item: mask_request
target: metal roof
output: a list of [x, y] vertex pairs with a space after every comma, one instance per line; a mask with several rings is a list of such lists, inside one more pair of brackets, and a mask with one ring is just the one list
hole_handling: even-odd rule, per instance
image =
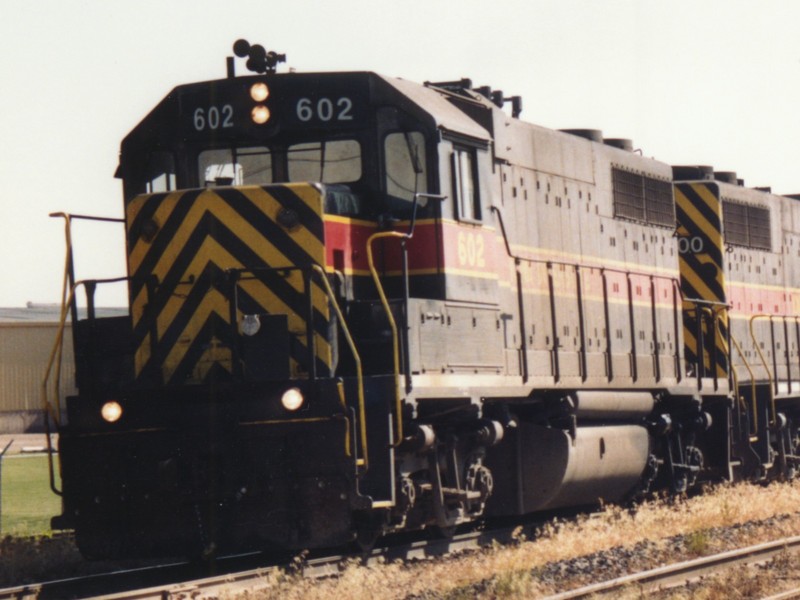
[[465, 135], [476, 139], [487, 140], [491, 139], [490, 133], [445, 98], [438, 92], [430, 88], [403, 79], [386, 77], [377, 75], [382, 79], [410, 99], [434, 118], [438, 126], [447, 130]]

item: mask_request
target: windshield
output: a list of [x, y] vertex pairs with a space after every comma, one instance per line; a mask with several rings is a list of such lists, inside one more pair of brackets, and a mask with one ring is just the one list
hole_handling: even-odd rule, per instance
[[353, 140], [304, 143], [290, 146], [288, 150], [288, 172], [290, 181], [318, 181], [324, 183], [344, 183], [357, 181], [361, 176], [361, 154], [359, 144]]
[[201, 151], [198, 158], [198, 172], [202, 185], [208, 187], [234, 185], [262, 185], [278, 182], [292, 182], [349, 183], [358, 181], [362, 175], [362, 157], [360, 144], [355, 140], [333, 140], [308, 142], [290, 145], [285, 149], [261, 147], [235, 147]]
[[203, 186], [242, 185], [260, 185], [273, 183], [272, 166], [272, 156], [270, 150], [264, 147], [251, 147], [249, 148], [237, 148], [208, 150], [200, 153], [199, 158], [199, 172]]

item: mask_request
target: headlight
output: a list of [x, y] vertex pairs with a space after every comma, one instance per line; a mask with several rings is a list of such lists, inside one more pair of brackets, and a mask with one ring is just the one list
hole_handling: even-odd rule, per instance
[[269, 96], [269, 89], [265, 82], [259, 82], [252, 85], [250, 89], [250, 95], [253, 100], [260, 103], [265, 101]]
[[288, 411], [295, 411], [302, 407], [304, 403], [304, 398], [300, 389], [296, 388], [290, 388], [284, 392], [281, 398], [281, 405]]
[[259, 124], [265, 124], [269, 120], [270, 116], [270, 111], [266, 106], [262, 105], [256, 105], [251, 112], [251, 117], [254, 123]]
[[117, 421], [121, 418], [123, 411], [122, 406], [116, 401], [108, 401], [101, 407], [101, 415], [103, 419], [109, 423], [113, 423]]

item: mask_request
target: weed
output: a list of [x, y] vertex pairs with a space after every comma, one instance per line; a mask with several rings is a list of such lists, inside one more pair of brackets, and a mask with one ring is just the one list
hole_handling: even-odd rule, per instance
[[709, 551], [710, 539], [708, 533], [703, 530], [698, 530], [687, 535], [684, 542], [687, 552], [696, 556], [701, 556], [705, 554]]
[[501, 598], [514, 598], [523, 597], [529, 595], [533, 586], [533, 577], [530, 570], [518, 570], [516, 571], [511, 571], [498, 575], [494, 578], [490, 587], [492, 597]]

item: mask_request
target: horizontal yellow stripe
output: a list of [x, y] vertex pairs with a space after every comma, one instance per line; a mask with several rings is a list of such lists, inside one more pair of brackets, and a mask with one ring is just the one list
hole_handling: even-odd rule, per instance
[[276, 425], [291, 423], [305, 423], [324, 422], [338, 420], [344, 417], [312, 417], [308, 418], [282, 419], [242, 422], [238, 425], [245, 426]]
[[[523, 296], [533, 296], [549, 298], [550, 294], [547, 290], [540, 289], [536, 290], [529, 289], [523, 291]], [[556, 292], [554, 295], [557, 300], [570, 300], [577, 301], [577, 294], [571, 293], [560, 293]], [[583, 296], [584, 302], [592, 302], [602, 304], [605, 299], [601, 296], [585, 294]], [[638, 300], [634, 299], [632, 305], [637, 308], [652, 308], [652, 303], [649, 299], [645, 300]], [[628, 306], [629, 304], [628, 300], [622, 298], [608, 297], [608, 304]], [[657, 301], [655, 305], [657, 309], [666, 309], [673, 310], [676, 306], [672, 303]], [[683, 310], [678, 305], [678, 311]]]
[[324, 222], [338, 223], [338, 224], [376, 228], [377, 224], [373, 221], [368, 221], [366, 220], [336, 215], [325, 214], [323, 218]]
[[[549, 249], [540, 248], [511, 243], [512, 252], [524, 260], [553, 261], [575, 264], [583, 268], [594, 268], [599, 269], [605, 267], [630, 269], [633, 265], [637, 270], [633, 275], [663, 275], [678, 278], [677, 258], [675, 258], [676, 265], [674, 269], [623, 261], [613, 260], [603, 257], [598, 257], [590, 255], [570, 253]], [[499, 243], [504, 246], [503, 238], [498, 237]]]
[[728, 288], [737, 288], [758, 289], [768, 291], [791, 293], [800, 293], [800, 288], [786, 287], [778, 285], [763, 284], [738, 281], [733, 281], [728, 279], [726, 283]]

